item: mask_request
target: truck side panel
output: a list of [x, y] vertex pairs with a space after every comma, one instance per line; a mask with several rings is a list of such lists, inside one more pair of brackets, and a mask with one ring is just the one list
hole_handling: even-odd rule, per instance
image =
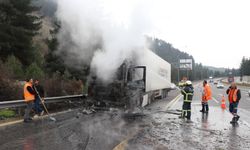
[[142, 56], [141, 54], [141, 59], [139, 59], [138, 65], [146, 66], [146, 92], [151, 91], [165, 89], [167, 89], [171, 87], [171, 66], [168, 62], [164, 60], [160, 57], [150, 50], [146, 49], [144, 54]]

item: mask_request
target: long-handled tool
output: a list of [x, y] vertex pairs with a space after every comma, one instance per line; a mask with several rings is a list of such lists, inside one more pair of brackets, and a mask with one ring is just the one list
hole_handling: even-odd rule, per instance
[[49, 114], [51, 113], [49, 113], [47, 108], [44, 103], [44, 102], [41, 97], [35, 86], [34, 87], [35, 91], [37, 94], [45, 110], [48, 115], [50, 120], [52, 121], [56, 121], [56, 119]]

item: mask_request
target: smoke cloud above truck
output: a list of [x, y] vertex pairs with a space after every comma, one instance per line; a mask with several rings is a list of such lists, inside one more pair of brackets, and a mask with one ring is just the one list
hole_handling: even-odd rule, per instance
[[128, 1], [123, 1], [119, 0], [110, 2], [105, 2], [102, 0], [76, 0], [72, 1], [64, 0], [58, 0], [57, 2], [58, 8], [56, 14], [61, 23], [61, 28], [58, 37], [60, 45], [58, 52], [63, 51], [67, 52], [64, 57], [66, 64], [76, 66], [82, 63], [89, 64], [91, 67], [91, 71], [96, 74], [98, 78], [106, 82], [111, 81], [118, 67], [122, 64], [124, 60], [130, 58], [136, 54], [136, 56], [141, 56], [138, 54], [143, 53], [145, 45], [145, 34], [151, 31], [152, 27], [149, 9], [149, 6], [141, 0], [137, 0], [136, 5], [131, 5], [131, 8], [119, 15], [119, 9], [123, 9], [123, 3], [128, 3]]

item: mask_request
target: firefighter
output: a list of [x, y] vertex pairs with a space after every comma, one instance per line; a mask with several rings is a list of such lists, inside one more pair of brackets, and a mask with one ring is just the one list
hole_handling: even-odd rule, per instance
[[209, 112], [209, 108], [208, 101], [212, 99], [212, 95], [211, 88], [207, 82], [208, 81], [204, 80], [203, 83], [202, 99], [202, 110], [199, 111], [203, 113], [207, 113]]
[[228, 88], [226, 92], [228, 94], [229, 106], [229, 110], [231, 114], [232, 112], [233, 116], [232, 121], [229, 123], [235, 123], [239, 120], [240, 116], [236, 114], [238, 113], [237, 112], [238, 104], [241, 98], [241, 93], [239, 89], [237, 87], [235, 82], [232, 82], [230, 87]]
[[181, 118], [187, 118], [187, 122], [191, 122], [191, 104], [193, 96], [193, 92], [194, 92], [192, 84], [192, 82], [188, 80], [188, 82], [187, 80], [184, 88], [184, 89], [181, 90], [181, 92], [184, 97], [184, 99], [182, 109], [182, 113], [180, 117]]
[[181, 89], [184, 88], [187, 80], [187, 77], [183, 77], [181, 81], [180, 81], [178, 85]]
[[33, 79], [27, 79], [25, 84], [24, 87], [24, 99], [26, 103], [26, 107], [24, 117], [24, 122], [27, 123], [33, 120], [32, 119], [30, 116], [30, 113], [33, 107], [34, 99], [35, 101], [35, 92], [32, 87], [33, 81]]

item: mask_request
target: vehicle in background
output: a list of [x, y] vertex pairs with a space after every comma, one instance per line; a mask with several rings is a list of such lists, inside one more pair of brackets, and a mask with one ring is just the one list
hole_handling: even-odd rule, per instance
[[217, 85], [218, 83], [218, 81], [214, 81], [214, 85]]
[[112, 82], [108, 84], [103, 83], [100, 79], [96, 78], [95, 74], [93, 72], [88, 82], [88, 98], [92, 101], [97, 101], [97, 104], [101, 103], [107, 106], [115, 104], [115, 106], [119, 105], [124, 107], [129, 110], [133, 109], [133, 107], [143, 107], [151, 103], [157, 98], [165, 98], [170, 90], [175, 87], [171, 84], [171, 65], [160, 57], [150, 50], [145, 50], [145, 53], [138, 58], [133, 58], [129, 60], [125, 60], [121, 66], [117, 70]]
[[234, 82], [234, 77], [232, 73], [233, 72], [229, 72], [228, 79], [228, 83], [230, 83]]
[[209, 82], [212, 83], [213, 83], [213, 77], [209, 77]]
[[249, 98], [250, 96], [250, 89], [248, 92]]
[[216, 87], [222, 89], [224, 88], [224, 85], [223, 84], [219, 82]]

